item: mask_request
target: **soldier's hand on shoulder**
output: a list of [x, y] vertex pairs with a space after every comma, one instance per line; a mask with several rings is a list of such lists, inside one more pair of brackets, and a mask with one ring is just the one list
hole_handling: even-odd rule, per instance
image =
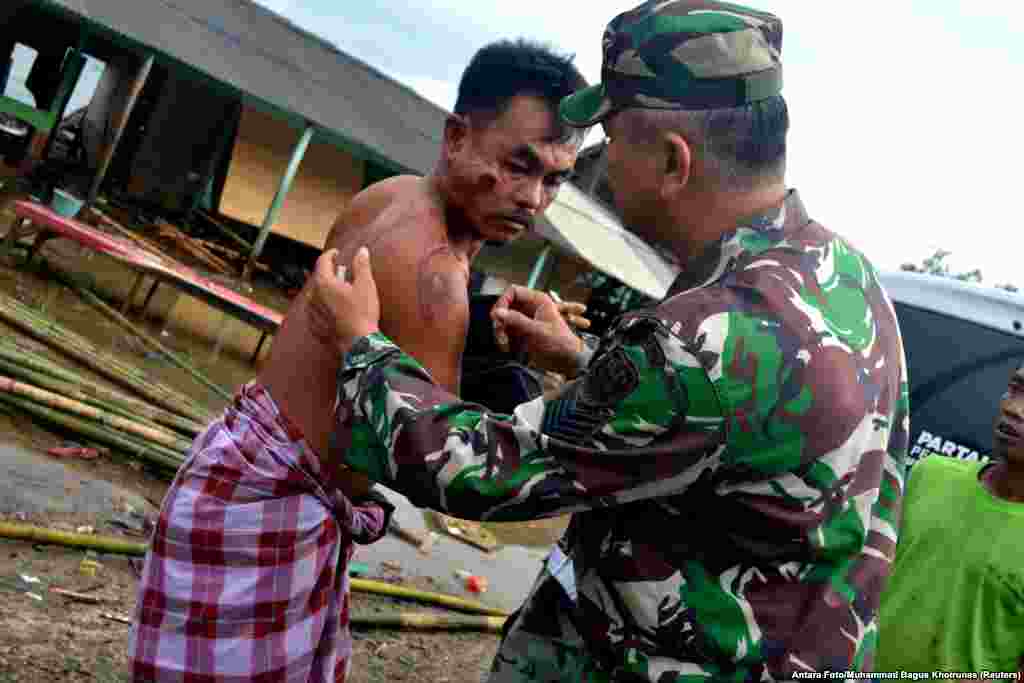
[[355, 256], [350, 269], [337, 261], [338, 252], [335, 248], [324, 252], [317, 260], [309, 297], [310, 324], [314, 334], [324, 342], [336, 346], [341, 353], [346, 353], [356, 340], [379, 330], [380, 302], [370, 265], [369, 251], [363, 246]]

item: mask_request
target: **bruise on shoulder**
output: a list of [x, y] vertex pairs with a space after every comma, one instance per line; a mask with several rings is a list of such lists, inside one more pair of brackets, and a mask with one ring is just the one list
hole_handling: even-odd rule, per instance
[[417, 270], [417, 293], [422, 317], [427, 323], [438, 324], [450, 318], [453, 307], [468, 307], [468, 266], [459, 259], [448, 244], [442, 244], [426, 249], [420, 260]]

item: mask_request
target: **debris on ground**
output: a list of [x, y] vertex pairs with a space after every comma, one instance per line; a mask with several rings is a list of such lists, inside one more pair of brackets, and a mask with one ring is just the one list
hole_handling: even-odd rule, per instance
[[392, 518], [389, 523], [388, 531], [393, 535], [416, 547], [420, 554], [425, 555], [429, 555], [438, 537], [437, 533], [433, 531], [425, 532], [420, 532], [405, 528]]
[[130, 625], [133, 622], [127, 617], [104, 612], [99, 615], [105, 619], [118, 622], [124, 624]]
[[461, 580], [467, 591], [478, 594], [488, 591], [489, 583], [486, 577], [480, 576], [461, 569], [455, 571], [455, 576]]
[[102, 566], [98, 561], [86, 558], [80, 562], [79, 569], [79, 573], [84, 576], [91, 577], [95, 577], [102, 568]]
[[348, 566], [348, 572], [349, 576], [357, 577], [369, 575], [372, 570], [368, 564], [361, 562], [350, 562]]
[[101, 604], [104, 600], [96, 596], [63, 589], [55, 587], [51, 587], [50, 592], [73, 601], [88, 604]]
[[499, 543], [495, 535], [477, 522], [458, 519], [435, 511], [427, 511], [427, 517], [445, 533], [450, 536], [486, 552], [491, 552], [497, 549]]
[[68, 458], [78, 458], [86, 460], [96, 459], [100, 456], [100, 452], [97, 448], [77, 447], [56, 447], [46, 450], [47, 454], [57, 457]]

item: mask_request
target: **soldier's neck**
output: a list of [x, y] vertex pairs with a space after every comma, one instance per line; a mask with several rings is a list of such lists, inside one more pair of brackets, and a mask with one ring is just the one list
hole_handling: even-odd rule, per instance
[[720, 241], [723, 236], [736, 228], [745, 220], [776, 208], [785, 200], [786, 188], [782, 181], [750, 190], [696, 193], [694, 197], [675, 206], [670, 221], [678, 228], [665, 244], [676, 257], [680, 265], [688, 264], [705, 255], [708, 247]]

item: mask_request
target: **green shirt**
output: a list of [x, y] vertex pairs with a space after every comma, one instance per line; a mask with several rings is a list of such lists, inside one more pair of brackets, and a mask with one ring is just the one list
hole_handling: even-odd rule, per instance
[[887, 587], [883, 593], [879, 617], [879, 644], [874, 671], [913, 671], [1002, 672], [1017, 671], [1018, 660], [1024, 652], [1024, 504], [1008, 502], [993, 495], [978, 479], [984, 465], [932, 455], [913, 467], [908, 484], [895, 564]]

